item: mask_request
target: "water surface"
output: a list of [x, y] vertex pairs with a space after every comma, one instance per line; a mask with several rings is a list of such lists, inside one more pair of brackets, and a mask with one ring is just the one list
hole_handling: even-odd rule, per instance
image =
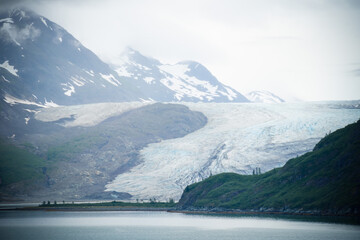
[[360, 226], [340, 224], [303, 221], [284, 219], [255, 217], [198, 215], [193, 215], [178, 213], [156, 212], [67, 212], [2, 211], [0, 215], [0, 233], [1, 239], [76, 239], [80, 240], [99, 239], [210, 239], [275, 239], [279, 240], [286, 239], [306, 240], [319, 239], [360, 239]]

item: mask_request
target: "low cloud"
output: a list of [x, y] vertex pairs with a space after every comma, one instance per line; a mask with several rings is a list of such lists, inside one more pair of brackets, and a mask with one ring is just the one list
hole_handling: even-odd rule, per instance
[[356, 76], [360, 77], [360, 68], [358, 69], [356, 69], [351, 72]]
[[36, 28], [32, 25], [27, 25], [23, 28], [19, 28], [14, 25], [10, 23], [5, 23], [1, 26], [0, 31], [0, 38], [8, 42], [10, 42], [18, 45], [26, 41], [27, 40], [34, 40], [38, 37], [40, 36], [41, 32], [40, 30]]

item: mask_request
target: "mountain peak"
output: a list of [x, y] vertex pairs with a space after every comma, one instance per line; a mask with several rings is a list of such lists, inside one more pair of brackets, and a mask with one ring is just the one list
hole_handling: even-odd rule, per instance
[[161, 63], [157, 60], [153, 58], [145, 56], [138, 51], [129, 46], [128, 45], [120, 55], [120, 59], [119, 64], [114, 64], [117, 65], [121, 65], [125, 63], [138, 63], [145, 66], [150, 67], [154, 66], [155, 65], [160, 65]]
[[223, 84], [216, 79], [207, 68], [198, 62], [194, 61], [182, 61], [175, 64], [162, 64], [159, 60], [149, 57], [143, 55], [138, 51], [130, 47], [126, 47], [121, 55], [121, 59], [112, 65], [120, 77], [128, 79], [151, 100], [171, 102], [172, 101], [176, 102], [180, 101], [197, 102], [201, 101], [206, 102], [248, 102], [248, 100], [235, 90]]
[[278, 96], [268, 91], [264, 90], [259, 90], [257, 91], [253, 91], [246, 94], [246, 96], [251, 102], [260, 103], [278, 103], [285, 102], [285, 100], [284, 100]]

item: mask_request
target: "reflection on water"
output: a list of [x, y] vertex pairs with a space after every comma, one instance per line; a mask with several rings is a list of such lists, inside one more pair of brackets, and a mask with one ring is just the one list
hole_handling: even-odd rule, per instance
[[291, 220], [256, 217], [235, 217], [204, 215], [192, 215], [177, 213], [155, 212], [60, 212], [6, 211], [0, 213], [0, 235], [7, 239], [80, 239], [194, 239], [307, 239], [360, 239], [360, 226], [327, 223], [309, 222]]

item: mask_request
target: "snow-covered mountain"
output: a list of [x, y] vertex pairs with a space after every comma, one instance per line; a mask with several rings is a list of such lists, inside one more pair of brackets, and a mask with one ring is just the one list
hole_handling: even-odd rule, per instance
[[189, 102], [249, 102], [246, 98], [234, 89], [219, 82], [204, 66], [197, 62], [191, 61], [183, 61], [174, 65], [164, 64], [153, 58], [147, 57], [132, 48], [127, 48], [121, 55], [120, 59], [117, 64], [113, 64], [113, 67], [120, 77], [125, 78], [132, 82], [137, 88], [145, 94], [147, 99], [152, 99], [158, 101], [163, 101], [178, 102], [180, 101]]
[[225, 102], [244, 102], [249, 101], [235, 90], [222, 84], [201, 64], [193, 62], [184, 62], [174, 65], [165, 65], [154, 59], [146, 57], [131, 49], [127, 49], [122, 57], [123, 63], [115, 67], [116, 71], [101, 60], [63, 28], [50, 20], [27, 9], [15, 9], [8, 12], [0, 11], [0, 124], [0, 134], [7, 136], [25, 133], [27, 128], [34, 128], [32, 119], [37, 108], [54, 107], [61, 105], [72, 105], [107, 102], [141, 101], [176, 102], [184, 101]]
[[251, 92], [250, 92], [245, 95], [251, 102], [260, 103], [278, 103], [285, 102], [285, 100], [268, 91], [253, 91]]
[[1, 94], [6, 101], [30, 101], [41, 105], [48, 104], [69, 105], [100, 102], [139, 101], [143, 100], [166, 101], [244, 102], [249, 101], [235, 90], [220, 83], [205, 67], [198, 63], [189, 61], [179, 63], [175, 65], [164, 65], [155, 59], [149, 58], [130, 48], [126, 50], [122, 57], [123, 64], [116, 66], [116, 72], [83, 45], [62, 27], [44, 17], [29, 10], [16, 9], [9, 12], [0, 14], [0, 74]]
[[28, 101], [43, 105], [49, 103], [64, 105], [116, 101], [125, 101], [138, 100], [142, 94], [123, 79], [119, 78], [113, 70], [63, 28], [50, 20], [29, 10], [16, 9], [9, 12], [1, 13], [0, 18], [0, 74], [1, 94], [6, 102], [22, 101]]

